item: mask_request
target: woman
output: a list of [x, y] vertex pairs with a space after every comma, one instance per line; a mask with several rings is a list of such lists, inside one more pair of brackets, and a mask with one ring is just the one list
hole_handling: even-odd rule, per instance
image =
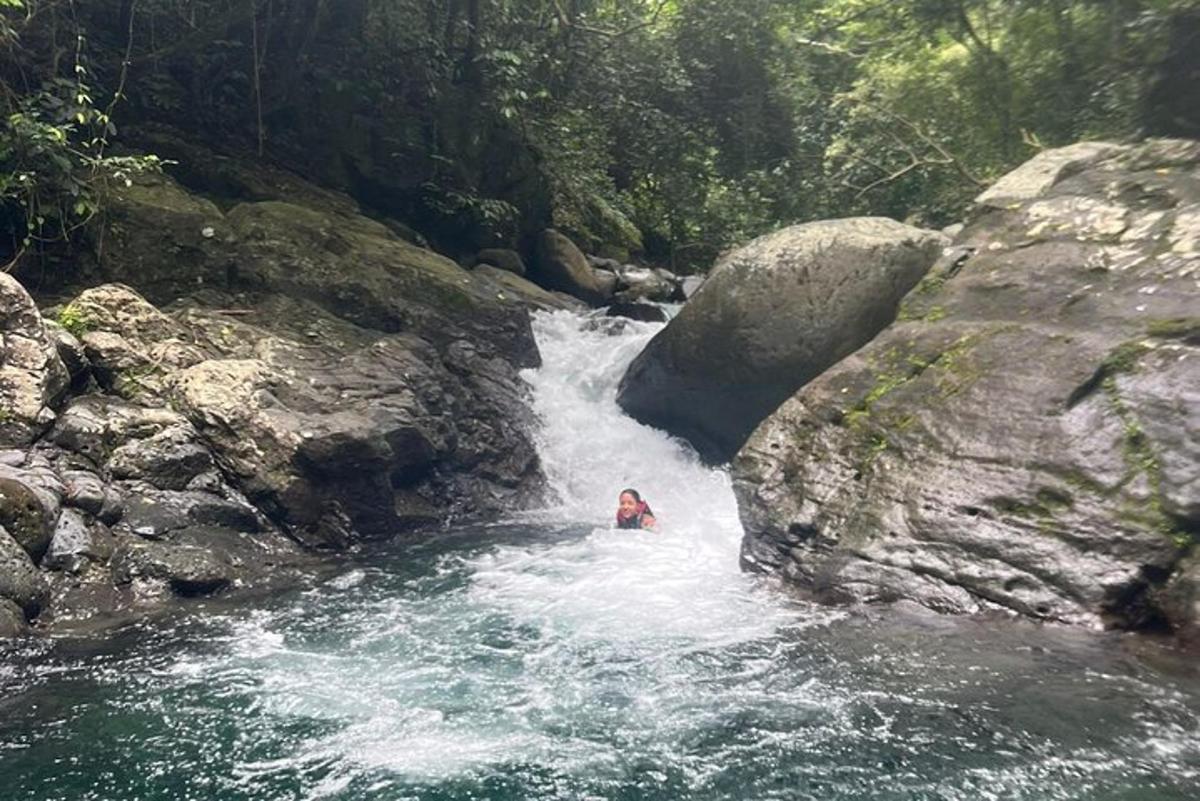
[[644, 501], [636, 490], [628, 488], [621, 491], [619, 498], [619, 505], [617, 513], [617, 529], [653, 529], [656, 524], [655, 518], [648, 504]]

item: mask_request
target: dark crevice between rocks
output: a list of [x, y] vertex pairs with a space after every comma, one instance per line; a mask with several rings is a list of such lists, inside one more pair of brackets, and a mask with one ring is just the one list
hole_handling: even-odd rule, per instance
[[1103, 616], [1108, 627], [1126, 630], [1153, 633], [1171, 633], [1172, 629], [1168, 616], [1160, 607], [1155, 596], [1157, 590], [1167, 583], [1173, 572], [1173, 568], [1149, 565], [1142, 565], [1139, 578], [1113, 593], [1103, 604]]
[[[1002, 594], [989, 592], [983, 587], [965, 582], [931, 569], [913, 566], [908, 569], [916, 575], [934, 579], [944, 584], [961, 589], [973, 597], [987, 603], [1007, 609], [1018, 614], [1034, 617], [1049, 622], [1069, 622], [1052, 614], [1052, 610], [1043, 603], [1031, 607]], [[1011, 578], [1004, 586], [1004, 590], [1009, 590], [1009, 584], [1015, 580]], [[1025, 579], [1016, 579], [1017, 582]]]
[[1070, 410], [1095, 393], [1118, 375], [1135, 371], [1140, 357], [1151, 349], [1142, 339], [1124, 342], [1109, 352], [1090, 377], [1073, 390], [1066, 400], [1066, 409]]

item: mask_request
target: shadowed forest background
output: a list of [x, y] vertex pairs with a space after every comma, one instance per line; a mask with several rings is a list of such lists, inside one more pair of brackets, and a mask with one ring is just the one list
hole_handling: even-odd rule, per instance
[[226, 199], [254, 193], [226, 158], [261, 160], [346, 192], [406, 235], [456, 257], [490, 246], [520, 246], [551, 224], [600, 255], [641, 257], [683, 272], [705, 270], [720, 251], [784, 223], [855, 214], [881, 214], [931, 227], [954, 222], [980, 188], [1042, 149], [1090, 138], [1124, 140], [1153, 135], [1200, 137], [1200, 2], [1191, 0], [487, 0], [0, 0], [0, 265], [60, 253], [102, 217], [105, 184], [169, 160], [168, 170], [193, 189]]

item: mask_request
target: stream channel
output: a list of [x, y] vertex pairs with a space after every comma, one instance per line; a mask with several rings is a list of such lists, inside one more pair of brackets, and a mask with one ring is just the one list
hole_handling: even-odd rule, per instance
[[[526, 374], [540, 420], [539, 448], [557, 500], [552, 507], [485, 525], [454, 526], [433, 536], [375, 544], [350, 558], [339, 574], [252, 604], [192, 603], [169, 617], [133, 624], [99, 638], [59, 637], [0, 647], [0, 797], [9, 801], [227, 801], [457, 799], [978, 799], [1192, 801], [1200, 797], [1200, 676], [1193, 658], [1144, 638], [1003, 620], [952, 619], [897, 610], [846, 611], [804, 603], [775, 582], [739, 572], [741, 530], [727, 473], [705, 467], [681, 444], [622, 415], [615, 402], [616, 386], [627, 364], [661, 325], [617, 323], [560, 312], [539, 315], [534, 323], [545, 365]], [[640, 488], [660, 519], [662, 533], [610, 530], [619, 489]]]

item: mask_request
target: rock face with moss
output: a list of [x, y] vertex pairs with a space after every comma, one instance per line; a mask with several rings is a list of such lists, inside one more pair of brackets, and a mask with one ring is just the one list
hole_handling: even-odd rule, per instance
[[912, 601], [949, 613], [1001, 608], [1039, 619], [1133, 628], [1166, 627], [1195, 632], [1200, 624], [1200, 593], [1192, 550], [1200, 530], [1200, 187], [1200, 143], [1161, 141], [1126, 147], [1091, 143], [1042, 154], [986, 192], [953, 247], [904, 302], [899, 319], [876, 339], [810, 383], [759, 426], [735, 460], [735, 486], [744, 527], [743, 561], [751, 569], [776, 572], [831, 601]]
[[730, 460], [757, 424], [797, 389], [867, 341], [894, 319], [900, 298], [919, 281], [940, 254], [947, 241], [942, 235], [882, 218], [854, 218], [797, 225], [759, 239], [725, 257], [679, 315], [655, 337], [631, 365], [620, 385], [619, 404], [636, 419], [686, 438], [713, 462]]
[[0, 318], [3, 343], [0, 382], [7, 418], [0, 422], [0, 633], [21, 634], [28, 618], [40, 623], [87, 620], [175, 598], [293, 582], [314, 564], [313, 550], [334, 550], [458, 518], [518, 507], [538, 499], [544, 482], [531, 438], [532, 420], [518, 370], [539, 363], [524, 298], [429, 251], [415, 247], [346, 204], [312, 208], [280, 201], [241, 203], [225, 211], [160, 176], [122, 190], [114, 202], [102, 259], [84, 275], [91, 281], [110, 281], [76, 292], [45, 321], [21, 283], [0, 274]]

